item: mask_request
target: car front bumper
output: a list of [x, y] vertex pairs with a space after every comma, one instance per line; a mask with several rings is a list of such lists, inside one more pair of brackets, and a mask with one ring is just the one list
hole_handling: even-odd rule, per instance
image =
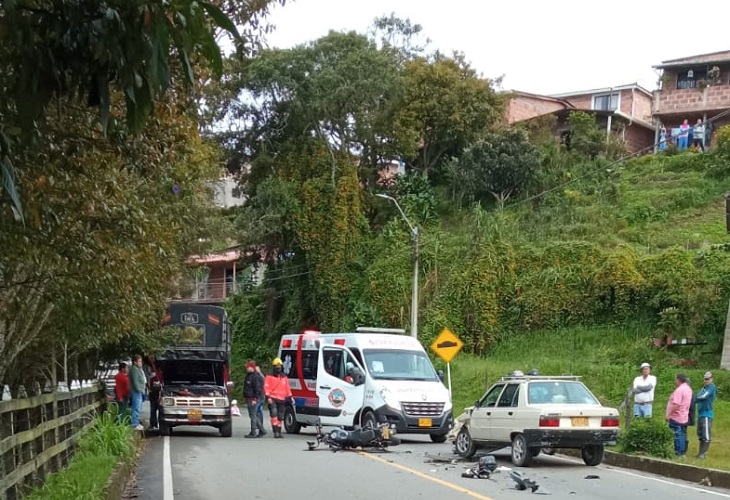
[[210, 408], [200, 409], [202, 414], [198, 417], [188, 413], [191, 408], [171, 407], [160, 407], [159, 421], [168, 425], [193, 425], [218, 426], [231, 420], [230, 408]]
[[527, 429], [523, 433], [529, 447], [577, 448], [581, 448], [588, 445], [611, 445], [615, 444], [618, 436], [618, 429], [594, 429], [578, 430], [572, 429], [568, 430], [554, 429]]
[[[387, 422], [388, 424], [395, 425], [396, 432], [400, 434], [429, 434], [446, 435], [452, 427], [453, 423], [453, 417], [452, 410], [448, 410], [438, 417], [428, 416], [421, 417], [406, 415], [401, 411], [395, 410], [387, 406], [383, 406], [375, 411], [377, 417], [379, 422]], [[423, 425], [419, 425], [419, 423], [423, 424], [425, 419], [430, 420], [430, 426]]]

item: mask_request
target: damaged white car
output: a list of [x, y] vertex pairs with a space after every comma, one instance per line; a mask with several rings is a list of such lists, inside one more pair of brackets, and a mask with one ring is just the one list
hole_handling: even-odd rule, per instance
[[580, 449], [585, 465], [596, 466], [602, 462], [606, 445], [615, 444], [619, 430], [619, 411], [613, 408], [604, 407], [577, 376], [526, 376], [517, 371], [509, 377], [504, 377], [488, 389], [483, 397], [456, 419], [454, 427], [449, 436], [453, 442], [456, 453], [465, 458], [471, 458], [480, 447], [494, 450], [510, 446], [512, 462], [518, 466], [527, 466], [543, 449], [566, 448]]

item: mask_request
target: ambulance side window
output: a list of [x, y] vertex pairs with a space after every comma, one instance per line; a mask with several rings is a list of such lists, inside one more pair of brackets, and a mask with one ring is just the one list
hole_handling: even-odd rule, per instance
[[302, 353], [302, 370], [303, 378], [309, 380], [316, 380], [317, 376], [318, 368], [318, 351], [308, 350], [304, 350]]
[[331, 375], [338, 378], [343, 379], [345, 375], [344, 370], [343, 351], [339, 349], [323, 348], [323, 361], [326, 372]]

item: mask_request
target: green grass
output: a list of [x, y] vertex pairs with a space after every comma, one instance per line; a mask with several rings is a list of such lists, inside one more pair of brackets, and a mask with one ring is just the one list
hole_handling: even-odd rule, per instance
[[[639, 323], [632, 325], [602, 326], [589, 328], [581, 327], [524, 334], [505, 340], [484, 358], [459, 353], [452, 363], [452, 387], [455, 417], [483, 395], [487, 385], [514, 370], [528, 371], [535, 367], [545, 375], [573, 374], [582, 376], [582, 380], [604, 405], [618, 407], [638, 372], [638, 367], [643, 360], [652, 363], [658, 382], [654, 407], [655, 417], [662, 418], [669, 396], [674, 388], [674, 378], [680, 371], [688, 375], [696, 392], [701, 387], [703, 373], [709, 369], [713, 370], [720, 398], [716, 403], [712, 445], [707, 459], [702, 461], [690, 458], [685, 462], [730, 471], [730, 373], [715, 369], [719, 360], [717, 356], [676, 350], [657, 349], [651, 345], [651, 330]], [[690, 444], [688, 456], [696, 455], [698, 447], [695, 427], [689, 427], [688, 432]], [[675, 363], [681, 356], [700, 360], [698, 366], [690, 369], [678, 367]], [[445, 368], [442, 363], [436, 362], [437, 368]]]
[[79, 440], [78, 451], [67, 468], [48, 477], [46, 483], [41, 487], [36, 489], [24, 498], [34, 500], [100, 500], [106, 497], [104, 489], [116, 465], [122, 461], [128, 461], [134, 457], [135, 449], [132, 440], [133, 431], [129, 425], [116, 425], [114, 412], [109, 412], [97, 417], [89, 429]]

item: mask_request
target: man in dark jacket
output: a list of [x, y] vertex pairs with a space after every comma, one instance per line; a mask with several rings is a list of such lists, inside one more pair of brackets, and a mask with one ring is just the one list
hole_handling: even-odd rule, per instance
[[264, 400], [264, 379], [261, 374], [256, 371], [256, 365], [254, 361], [250, 361], [246, 363], [246, 375], [243, 386], [243, 396], [246, 402], [251, 425], [251, 429], [249, 434], [245, 435], [246, 438], [263, 437], [266, 433], [264, 428], [262, 415], [257, 412], [258, 404]]
[[145, 429], [141, 424], [140, 419], [140, 415], [143, 398], [146, 390], [146, 378], [143, 369], [143, 363], [141, 355], [134, 355], [133, 360], [133, 364], [129, 373], [130, 386], [131, 404], [131, 425], [137, 430], [141, 431]]

